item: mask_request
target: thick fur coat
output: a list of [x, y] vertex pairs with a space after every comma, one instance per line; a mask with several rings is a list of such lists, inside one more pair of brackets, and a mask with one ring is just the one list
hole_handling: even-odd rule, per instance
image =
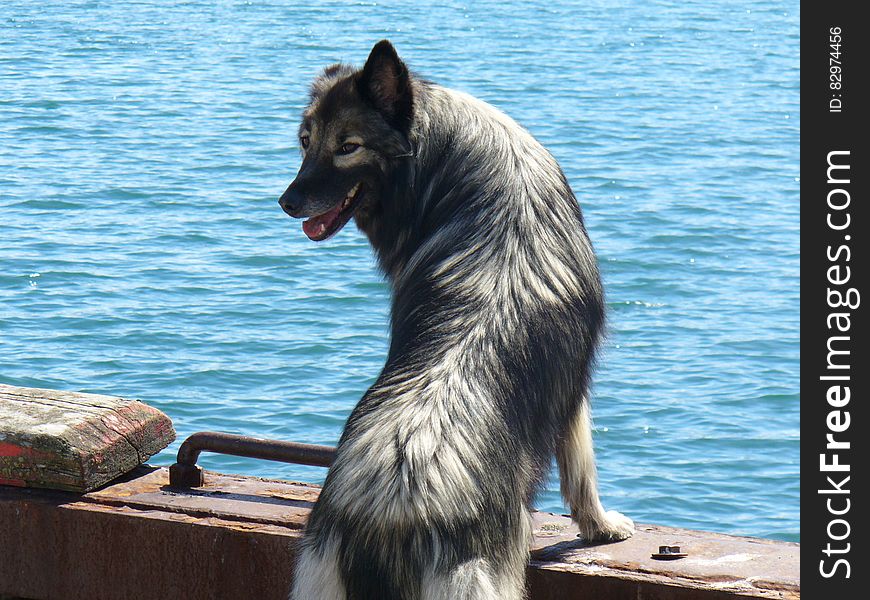
[[555, 454], [559, 466], [563, 495], [585, 538], [617, 541], [633, 534], [633, 522], [616, 512], [605, 512], [598, 498], [587, 395], [591, 372], [604, 321], [603, 293], [596, 261], [577, 202], [557, 162], [525, 129], [485, 102], [413, 76], [387, 41], [376, 44], [362, 70], [334, 64], [314, 82], [299, 134], [304, 156], [298, 176], [281, 198], [282, 208], [294, 217], [309, 217], [302, 228], [315, 241], [334, 235], [351, 217], [368, 237], [392, 288], [391, 342], [385, 368], [354, 409], [341, 436], [336, 457], [309, 522], [294, 575], [293, 600], [516, 600], [524, 597], [524, 575], [531, 532], [528, 510]]

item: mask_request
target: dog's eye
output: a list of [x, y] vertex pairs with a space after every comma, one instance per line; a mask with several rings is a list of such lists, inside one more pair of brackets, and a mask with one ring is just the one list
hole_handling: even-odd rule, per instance
[[360, 146], [360, 144], [352, 143], [345, 143], [338, 149], [338, 154], [343, 155], [349, 154], [357, 150]]
[[307, 149], [310, 144], [310, 136], [308, 135], [304, 135], [300, 137], [300, 142], [303, 149]]

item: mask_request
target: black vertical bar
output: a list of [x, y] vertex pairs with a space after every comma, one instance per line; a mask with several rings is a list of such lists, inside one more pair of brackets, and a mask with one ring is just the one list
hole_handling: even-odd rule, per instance
[[866, 207], [870, 164], [867, 159], [868, 65], [867, 39], [870, 34], [870, 22], [858, 14], [859, 3], [833, 2], [802, 3], [801, 28], [801, 391], [801, 582], [803, 598], [866, 598], [866, 549], [869, 544], [866, 525], [868, 474], [867, 416], [868, 390], [867, 333], [865, 272], [870, 266], [866, 252], [870, 223]]

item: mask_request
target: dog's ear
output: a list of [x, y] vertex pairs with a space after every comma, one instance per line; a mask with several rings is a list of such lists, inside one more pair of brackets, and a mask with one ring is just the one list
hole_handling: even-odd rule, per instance
[[409, 71], [398, 55], [395, 49], [388, 40], [382, 40], [374, 46], [363, 68], [358, 81], [360, 93], [394, 126], [407, 134], [411, 124], [413, 113], [413, 93]]

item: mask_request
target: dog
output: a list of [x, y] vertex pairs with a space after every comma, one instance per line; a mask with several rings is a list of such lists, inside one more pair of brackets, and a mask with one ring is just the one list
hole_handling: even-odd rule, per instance
[[511, 600], [523, 598], [531, 532], [529, 508], [556, 455], [561, 477], [561, 492], [584, 539], [611, 542], [632, 536], [634, 523], [620, 513], [604, 510], [598, 496], [587, 392], [605, 317], [602, 287], [595, 257], [576, 198], [557, 162], [528, 132], [503, 113], [472, 96], [431, 83], [411, 73], [388, 40], [376, 43], [361, 70], [341, 63], [327, 67], [313, 83], [298, 135], [303, 158], [298, 174], [280, 198], [280, 205], [291, 217], [306, 218], [301, 227], [311, 240], [324, 241], [353, 219], [367, 237], [391, 286], [391, 339], [385, 368], [349, 416], [321, 494], [311, 513], [297, 561], [291, 598], [295, 600]]

